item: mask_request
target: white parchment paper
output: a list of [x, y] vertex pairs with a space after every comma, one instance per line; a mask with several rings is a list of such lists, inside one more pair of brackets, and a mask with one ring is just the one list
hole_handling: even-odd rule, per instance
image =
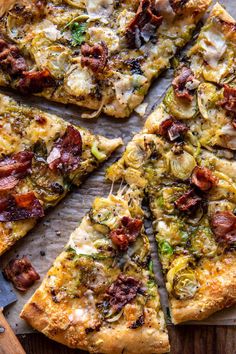
[[[29, 333], [33, 331], [24, 321], [19, 318], [19, 314], [23, 306], [37, 288], [56, 256], [60, 253], [67, 242], [71, 232], [76, 228], [79, 222], [86, 212], [90, 209], [92, 201], [95, 196], [106, 196], [109, 192], [110, 188], [110, 184], [104, 180], [104, 176], [105, 168], [121, 155], [123, 148], [121, 148], [112, 157], [109, 161], [85, 181], [81, 187], [73, 189], [71, 193], [55, 208], [48, 212], [47, 216], [24, 238], [18, 242], [12, 249], [0, 258], [0, 267], [2, 267], [13, 257], [27, 255], [42, 278], [25, 294], [17, 292], [18, 301], [14, 304], [5, 309], [5, 314], [10, 324], [17, 334]], [[73, 123], [88, 127], [94, 132], [102, 134], [108, 137], [122, 137], [125, 143], [132, 139], [133, 134], [141, 129], [144, 123], [145, 119], [134, 113], [129, 119], [120, 119], [118, 120], [102, 116], [97, 120], [91, 120], [79, 119], [82, 112], [80, 108], [73, 106], [68, 106], [51, 103], [38, 97], [23, 99], [11, 93], [1, 90], [8, 93], [19, 100], [59, 115], [65, 119]], [[161, 100], [161, 97], [171, 82], [172, 71], [168, 70], [154, 83], [145, 101], [148, 105], [146, 113], [150, 112], [151, 108]], [[195, 324], [224, 325], [236, 325], [236, 305], [235, 307], [219, 312], [215, 314], [205, 321], [195, 322]], [[156, 255], [156, 247], [151, 229], [147, 229], [151, 242], [153, 255], [155, 259], [155, 268], [159, 284], [163, 307], [167, 307], [166, 295]], [[224, 4], [232, 16], [236, 17], [236, 13], [235, 0], [225, 0], [220, 2]]]

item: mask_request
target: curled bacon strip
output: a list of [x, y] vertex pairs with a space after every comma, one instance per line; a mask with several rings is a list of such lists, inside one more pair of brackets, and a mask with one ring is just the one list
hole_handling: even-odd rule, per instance
[[225, 243], [229, 245], [230, 245], [236, 242], [236, 217], [232, 212], [228, 211], [224, 211], [220, 212], [220, 211], [214, 214], [211, 220], [211, 227], [216, 239], [219, 243]]
[[55, 86], [55, 81], [52, 77], [50, 73], [47, 69], [43, 69], [45, 70], [37, 71], [25, 71], [22, 73], [22, 77], [19, 81], [17, 86], [21, 92], [25, 94], [32, 93], [38, 93], [42, 91], [43, 89]]
[[133, 219], [129, 217], [124, 216], [121, 220], [120, 225], [120, 227], [110, 232], [109, 236], [114, 244], [117, 246], [120, 251], [126, 251], [128, 248], [129, 244], [133, 243], [136, 239], [140, 232], [142, 227], [142, 221], [139, 219]]
[[179, 14], [180, 13], [182, 9], [189, 0], [169, 0], [171, 6], [174, 11], [174, 12]]
[[196, 166], [193, 171], [192, 174], [191, 179], [191, 183], [197, 187], [202, 191], [208, 191], [214, 186], [218, 183], [218, 178], [213, 175], [212, 171], [205, 167], [202, 167]]
[[187, 83], [189, 83], [193, 82], [194, 76], [193, 72], [188, 68], [184, 66], [181, 70], [178, 76], [174, 78], [174, 79], [172, 82], [173, 87], [176, 95], [177, 95], [177, 97], [183, 98], [189, 101], [192, 101], [194, 96], [193, 95], [193, 89], [189, 89], [187, 86]]
[[101, 72], [103, 71], [107, 63], [108, 59], [108, 49], [105, 43], [101, 42], [100, 44], [96, 44], [92, 46], [91, 46], [87, 44], [86, 43], [81, 46], [81, 55], [82, 53], [81, 63], [82, 67], [87, 67], [91, 69], [94, 73]]
[[36, 217], [40, 217], [44, 216], [44, 212], [43, 208], [33, 192], [30, 192], [25, 194], [20, 194], [8, 195], [0, 199], [0, 222], [16, 221], [28, 219]]
[[80, 132], [72, 126], [68, 126], [64, 135], [55, 142], [53, 147], [47, 159], [48, 164], [50, 169], [53, 170], [57, 169], [62, 171], [65, 173], [72, 172], [78, 167], [81, 160], [82, 148], [82, 140]]
[[0, 38], [0, 67], [2, 67], [11, 75], [17, 75], [22, 74], [26, 69], [27, 71], [27, 65], [25, 59], [21, 56], [19, 48], [15, 45], [8, 43], [4, 40]]
[[162, 136], [168, 138], [170, 141], [183, 140], [183, 134], [187, 132], [189, 129], [186, 124], [181, 122], [177, 120], [171, 119], [173, 118], [169, 118], [163, 121], [162, 121], [159, 127], [158, 133]]
[[224, 85], [224, 98], [219, 104], [223, 107], [228, 111], [231, 112], [236, 113], [236, 88], [231, 87], [227, 85]]
[[119, 312], [126, 304], [131, 302], [137, 295], [138, 292], [142, 293], [143, 291], [141, 287], [141, 282], [138, 280], [130, 276], [128, 277], [122, 274], [120, 274], [115, 282], [108, 288], [107, 293], [109, 299], [109, 303], [115, 312]]
[[20, 152], [12, 155], [11, 157], [7, 157], [1, 160], [0, 161], [0, 191], [2, 191], [9, 190], [13, 188], [18, 184], [19, 180], [23, 178], [29, 173], [31, 169], [32, 159], [34, 155], [32, 152], [24, 151]]
[[140, 48], [143, 43], [148, 42], [155, 33], [158, 27], [161, 25], [163, 18], [158, 12], [156, 7], [155, 0], [141, 0], [139, 7], [135, 16], [133, 20], [129, 24], [126, 30], [126, 39], [128, 44], [130, 48]]
[[13, 283], [16, 289], [20, 291], [24, 292], [34, 284], [36, 280], [39, 280], [40, 278], [39, 274], [37, 273], [29, 260], [26, 256], [25, 256], [20, 259], [12, 259], [4, 269], [4, 273], [5, 277]]
[[198, 196], [193, 189], [191, 189], [183, 194], [183, 195], [174, 202], [175, 206], [181, 211], [185, 212], [192, 211], [201, 204], [202, 200], [201, 197]]

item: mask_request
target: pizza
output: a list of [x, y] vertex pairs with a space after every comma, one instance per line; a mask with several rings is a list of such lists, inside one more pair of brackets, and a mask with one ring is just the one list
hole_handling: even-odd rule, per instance
[[197, 24], [207, 9], [212, 0], [157, 0], [125, 0], [121, 1], [109, 0], [14, 0], [8, 1], [0, 0], [0, 13], [4, 13], [0, 20], [0, 85], [13, 88], [24, 94], [35, 93], [53, 101], [76, 104], [96, 111], [90, 115], [85, 114], [84, 117], [94, 117], [102, 111], [117, 118], [129, 116], [135, 107], [141, 103], [153, 79], [159, 75], [161, 71], [169, 66], [170, 60], [180, 48], [184, 46], [190, 39]]
[[18, 103], [10, 97], [0, 94], [0, 114], [1, 122], [0, 145], [0, 191], [1, 195], [0, 206], [0, 255], [10, 248], [17, 240], [25, 235], [35, 224], [38, 219], [44, 216], [45, 210], [56, 205], [69, 191], [72, 184], [79, 185], [84, 177], [91, 172], [110, 156], [113, 151], [122, 143], [121, 139], [108, 139], [102, 136], [93, 135], [89, 130], [69, 124], [62, 119], [52, 114], [46, 113], [38, 109]]
[[[236, 163], [234, 155], [235, 145], [235, 83], [234, 62], [227, 67], [231, 49], [235, 50], [235, 40], [233, 31], [236, 23], [218, 3], [213, 9], [195, 44], [190, 50], [187, 57], [177, 68], [172, 84], [161, 103], [149, 116], [142, 131], [135, 135], [121, 158], [107, 170], [107, 177], [113, 181], [123, 179], [134, 191], [138, 190], [141, 196], [148, 198], [153, 220], [153, 226], [158, 246], [158, 250], [169, 298], [171, 318], [174, 324], [190, 320], [201, 320], [215, 312], [236, 303], [236, 268], [235, 264], [236, 226], [235, 206], [236, 200]], [[210, 65], [215, 65], [214, 74], [210, 70]], [[212, 64], [213, 57], [216, 62]]]
[[168, 90], [162, 103], [156, 111], [151, 115], [146, 123], [149, 131], [156, 132], [160, 129], [164, 128], [164, 123], [170, 116], [185, 124], [188, 129], [188, 138], [194, 145], [203, 147], [218, 154], [226, 155], [233, 157], [232, 153], [236, 148], [236, 132], [235, 128], [236, 98], [236, 77], [235, 73], [236, 37], [235, 30], [236, 22], [218, 3], [214, 7], [205, 25], [202, 29], [194, 46], [190, 49], [184, 61], [177, 67], [172, 85]]
[[71, 234], [70, 239], [65, 249], [56, 260], [38, 289], [22, 310], [21, 315], [30, 325], [50, 338], [70, 347], [89, 351], [91, 353], [135, 353], [139, 352], [144, 354], [165, 353], [169, 351], [169, 343], [163, 314], [160, 305], [158, 290], [154, 278], [149, 242], [143, 226], [143, 212], [140, 206], [139, 195], [135, 195], [132, 190], [127, 190], [124, 195], [121, 189], [116, 195], [111, 194], [106, 198], [99, 197], [94, 200], [91, 210], [83, 219], [77, 229]]

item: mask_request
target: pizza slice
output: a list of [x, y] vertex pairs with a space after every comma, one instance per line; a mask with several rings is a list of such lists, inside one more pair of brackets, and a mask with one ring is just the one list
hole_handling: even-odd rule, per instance
[[139, 352], [144, 354], [165, 353], [169, 351], [169, 343], [163, 314], [160, 307], [159, 296], [153, 273], [149, 242], [144, 230], [142, 209], [139, 207], [140, 201], [139, 197], [134, 195], [132, 190], [128, 190], [123, 194], [121, 190], [117, 195], [110, 194], [107, 198], [96, 198], [89, 213], [85, 216], [76, 230], [71, 234], [70, 239], [65, 249], [56, 260], [38, 289], [22, 310], [21, 315], [30, 325], [50, 338], [70, 347], [86, 350], [92, 353], [127, 353], [132, 354]]
[[35, 93], [57, 102], [76, 104], [98, 111], [87, 117], [94, 117], [102, 111], [117, 118], [129, 116], [135, 107], [141, 103], [153, 79], [159, 75], [161, 71], [169, 66], [170, 60], [180, 48], [184, 46], [190, 39], [197, 24], [209, 6], [211, 0], [187, 0], [183, 1], [175, 0], [123, 0], [118, 2], [114, 0], [42, 0], [17, 0], [8, 2], [0, 0], [0, 11], [6, 14], [0, 18], [0, 85], [9, 86], [24, 94]]
[[148, 193], [153, 220], [153, 226], [158, 244], [158, 248], [170, 302], [170, 309], [172, 321], [176, 324], [188, 320], [200, 320], [219, 310], [230, 306], [236, 303], [236, 259], [235, 246], [236, 218], [235, 214], [236, 206], [236, 162], [221, 158], [203, 149], [197, 157], [186, 143], [181, 152], [174, 145], [157, 161], [151, 160], [147, 163], [146, 174], [148, 181], [147, 193]]
[[236, 150], [236, 126], [235, 122], [236, 104], [236, 77], [235, 72], [236, 38], [235, 30], [236, 24], [235, 20], [217, 3], [213, 9], [205, 25], [202, 29], [194, 46], [190, 49], [186, 58], [177, 68], [172, 85], [167, 92], [162, 103], [157, 110], [155, 110], [146, 123], [146, 126], [150, 132], [161, 133], [166, 133], [169, 128], [169, 139], [175, 140], [183, 127], [178, 129], [176, 125], [180, 122], [184, 123], [188, 132], [188, 138], [196, 147], [201, 146], [206, 148], [224, 157], [233, 157], [233, 151]]
[[[155, 232], [161, 261], [169, 295], [172, 321], [176, 324], [188, 320], [199, 320], [207, 317], [214, 312], [234, 304], [236, 300], [235, 234], [236, 230], [235, 215], [236, 190], [234, 148], [232, 144], [224, 144], [219, 130], [223, 130], [225, 125], [230, 124], [233, 130], [233, 110], [228, 109], [234, 104], [233, 97], [228, 100], [219, 100], [219, 93], [223, 97], [226, 88], [225, 84], [207, 82], [203, 75], [190, 78], [191, 90], [186, 90], [186, 81], [182, 87], [176, 85], [180, 82], [179, 72], [162, 103], [157, 107], [147, 120], [144, 128], [128, 145], [122, 157], [107, 170], [107, 177], [113, 181], [122, 179], [134, 190], [149, 198]], [[206, 25], [201, 32], [199, 38], [203, 38], [207, 29], [216, 24], [219, 32], [218, 21], [231, 17], [217, 4], [212, 11]], [[216, 105], [212, 106], [212, 96], [206, 91], [203, 98], [202, 93], [204, 88], [215, 86], [214, 101]], [[189, 67], [180, 66], [182, 76], [189, 78]], [[204, 116], [203, 101], [209, 106], [208, 117]], [[231, 79], [232, 93], [235, 76], [231, 73]], [[226, 53], [232, 43], [227, 41]], [[177, 87], [181, 92], [182, 97], [176, 94]], [[190, 57], [190, 66], [195, 59]], [[211, 44], [205, 50], [210, 50]], [[228, 36], [230, 42], [232, 37]], [[207, 134], [209, 139], [205, 139]]]
[[8, 96], [0, 95], [0, 115], [1, 121], [0, 146], [0, 255], [4, 252], [33, 227], [38, 219], [44, 215], [45, 209], [56, 205], [66, 194], [72, 184], [79, 185], [84, 177], [110, 156], [113, 151], [122, 143], [121, 139], [108, 139], [104, 137], [93, 135], [89, 130], [71, 125], [59, 117], [25, 105], [21, 105]]

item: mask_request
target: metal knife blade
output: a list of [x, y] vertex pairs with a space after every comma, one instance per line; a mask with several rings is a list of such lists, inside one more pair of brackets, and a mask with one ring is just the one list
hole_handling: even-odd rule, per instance
[[0, 272], [0, 308], [3, 307], [3, 308], [17, 300], [17, 298], [13, 290], [13, 288], [12, 284], [5, 279], [1, 271]]

